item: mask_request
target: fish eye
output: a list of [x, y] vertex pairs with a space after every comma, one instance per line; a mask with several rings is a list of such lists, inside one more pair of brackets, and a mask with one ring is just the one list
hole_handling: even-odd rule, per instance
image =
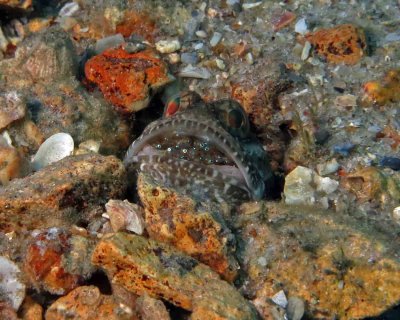
[[226, 130], [232, 135], [238, 137], [243, 138], [248, 136], [250, 131], [249, 121], [247, 115], [240, 104], [233, 100], [220, 100], [210, 104], [209, 108], [210, 108], [224, 128]]

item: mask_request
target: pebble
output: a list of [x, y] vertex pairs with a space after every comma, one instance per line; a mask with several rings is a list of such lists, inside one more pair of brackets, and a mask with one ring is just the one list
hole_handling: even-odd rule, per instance
[[110, 219], [110, 223], [113, 230], [115, 232], [126, 230], [133, 232], [139, 235], [142, 235], [144, 231], [144, 218], [143, 220], [144, 213], [143, 209], [139, 206], [131, 203], [126, 200], [123, 201], [119, 200], [114, 200], [110, 199], [105, 205], [107, 212], [103, 217]]
[[195, 33], [197, 37], [201, 38], [205, 38], [207, 37], [207, 33], [203, 30], [197, 30], [199, 31], [195, 31], [197, 32]]
[[309, 56], [311, 48], [311, 46], [310, 42], [306, 41], [301, 54], [301, 60], [305, 61]]
[[304, 314], [305, 310], [305, 304], [303, 300], [297, 297], [291, 297], [288, 299], [287, 312], [287, 316], [288, 320], [301, 320]]
[[262, 4], [262, 1], [258, 1], [260, 2], [248, 3], [246, 3], [242, 4], [242, 8], [246, 10], [251, 9], [257, 7]]
[[66, 3], [60, 10], [58, 15], [61, 17], [70, 17], [72, 16], [79, 11], [80, 7], [79, 7], [78, 3], [74, 2], [68, 2], [70, 3]]
[[172, 53], [177, 51], [181, 48], [181, 44], [179, 40], [177, 39], [173, 39], [171, 40], [162, 40], [158, 41], [155, 45], [156, 46], [156, 50], [161, 53]]
[[245, 55], [245, 59], [248, 64], [251, 65], [254, 63], [254, 59], [252, 54], [253, 53], [249, 52]]
[[108, 49], [117, 47], [125, 42], [124, 38], [122, 34], [119, 33], [114, 35], [110, 36], [97, 40], [95, 47], [95, 54], [99, 54]]
[[226, 67], [226, 66], [223, 60], [222, 59], [218, 59], [218, 57], [215, 61], [217, 66], [220, 70], [224, 70]]
[[0, 296], [1, 300], [5, 300], [10, 303], [12, 307], [16, 310], [20, 307], [25, 297], [25, 284], [21, 280], [22, 275], [20, 270], [18, 266], [13, 262], [4, 256], [0, 256]]
[[303, 35], [303, 34], [307, 33], [308, 29], [305, 18], [302, 18], [298, 20], [295, 25], [295, 32]]
[[222, 38], [222, 34], [218, 32], [214, 32], [214, 33], [210, 41], [210, 45], [211, 47], [215, 47], [220, 41]]
[[186, 52], [181, 54], [180, 58], [182, 62], [182, 63], [194, 65], [197, 64], [198, 60], [198, 54], [195, 52]]
[[333, 158], [333, 159], [329, 161], [322, 164], [318, 164], [317, 167], [317, 171], [319, 175], [323, 176], [335, 173], [339, 169], [340, 165], [339, 164], [335, 158]]
[[398, 223], [400, 223], [400, 206], [399, 206], [395, 208], [394, 209], [392, 213], [392, 216], [394, 220]]
[[208, 69], [204, 68], [205, 67], [200, 67], [189, 65], [188, 65], [182, 69], [181, 70], [179, 73], [179, 76], [186, 78], [209, 79], [211, 76], [211, 74]]
[[345, 95], [337, 96], [334, 101], [334, 105], [337, 107], [342, 108], [346, 108], [350, 107], [352, 108], [357, 106], [357, 98], [355, 95], [347, 94]]
[[4, 52], [6, 51], [8, 46], [9, 42], [5, 36], [3, 32], [1, 26], [0, 29], [0, 50]]
[[283, 290], [280, 291], [274, 295], [271, 299], [274, 303], [283, 308], [286, 308], [288, 301], [285, 294]]
[[350, 142], [347, 142], [345, 143], [333, 146], [332, 152], [339, 154], [345, 157], [349, 156], [350, 152], [355, 148], [355, 145], [354, 144]]
[[383, 167], [386, 167], [396, 171], [399, 171], [400, 169], [400, 158], [395, 157], [391, 157], [385, 156], [379, 161], [379, 165]]
[[131, 54], [134, 53], [136, 53], [142, 51], [146, 48], [146, 45], [142, 43], [138, 42], [128, 42], [125, 47], [125, 51]]
[[181, 57], [180, 56], [177, 52], [172, 52], [174, 53], [170, 53], [168, 56], [169, 63], [174, 64], [176, 64], [180, 62], [181, 61]]
[[0, 184], [5, 185], [9, 183], [13, 179], [19, 177], [21, 173], [22, 161], [21, 157], [17, 149], [7, 144], [6, 140], [1, 135], [0, 156]]

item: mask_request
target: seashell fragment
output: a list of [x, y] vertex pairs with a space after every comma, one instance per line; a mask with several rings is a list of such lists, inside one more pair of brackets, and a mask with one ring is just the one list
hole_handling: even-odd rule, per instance
[[32, 160], [32, 166], [35, 171], [39, 170], [44, 167], [52, 163], [60, 160], [72, 154], [74, 147], [74, 142], [72, 138], [69, 134], [65, 133], [57, 133], [46, 139], [40, 147], [35, 155]]
[[25, 297], [25, 286], [21, 280], [21, 274], [20, 270], [16, 264], [4, 256], [0, 256], [0, 300], [6, 300], [17, 311]]
[[189, 78], [205, 79], [209, 79], [211, 76], [211, 74], [208, 69], [207, 69], [203, 67], [198, 67], [190, 65], [188, 65], [182, 69], [181, 70], [179, 74], [180, 77]]

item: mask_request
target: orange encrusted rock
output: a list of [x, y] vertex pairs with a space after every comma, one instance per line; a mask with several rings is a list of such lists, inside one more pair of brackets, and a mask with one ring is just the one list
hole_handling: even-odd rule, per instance
[[213, 271], [207, 266], [188, 256], [168, 245], [144, 238], [140, 236], [120, 232], [103, 237], [94, 250], [92, 257], [92, 262], [106, 271], [110, 281], [114, 284], [123, 286], [127, 290], [139, 295], [147, 294], [152, 297], [157, 297], [189, 311], [193, 311], [191, 319], [249, 320], [258, 319], [256, 312], [249, 302], [245, 300], [235, 288], [219, 278], [218, 274]]
[[372, 81], [365, 83], [363, 87], [365, 94], [366, 99], [380, 105], [383, 105], [389, 102], [396, 102], [400, 101], [400, 69], [395, 69], [387, 72], [381, 81]]
[[102, 92], [105, 98], [115, 106], [120, 111], [126, 113], [131, 113], [145, 108], [148, 104], [151, 92], [156, 90], [170, 81], [166, 64], [159, 58], [153, 50], [149, 49], [134, 53], [129, 53], [122, 46], [115, 49], [109, 49], [100, 54], [95, 56], [88, 60], [85, 66], [85, 74], [88, 80], [96, 84]]
[[366, 42], [364, 32], [360, 29], [350, 24], [345, 24], [327, 29], [322, 29], [312, 33], [307, 34], [304, 38], [313, 45], [314, 49], [317, 54], [326, 58], [329, 63], [343, 63], [353, 65], [357, 63], [364, 54], [364, 50], [366, 49]]
[[228, 281], [233, 281], [237, 274], [239, 268], [237, 262], [233, 256], [229, 247], [230, 243], [229, 238], [233, 238], [233, 234], [215, 217], [218, 213], [200, 209], [194, 200], [166, 188], [162, 188], [155, 185], [141, 172], [138, 181], [138, 192], [145, 209], [146, 229], [152, 239], [173, 245], [180, 250], [206, 264]]

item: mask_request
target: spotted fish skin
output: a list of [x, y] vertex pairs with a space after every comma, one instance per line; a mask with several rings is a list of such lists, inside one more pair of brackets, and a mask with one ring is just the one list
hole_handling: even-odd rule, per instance
[[[267, 156], [260, 143], [250, 135], [241, 134], [236, 137], [229, 133], [221, 123], [204, 103], [199, 103], [168, 118], [163, 118], [149, 124], [138, 138], [132, 143], [127, 152], [124, 161], [125, 166], [129, 166], [134, 163], [140, 164], [140, 170], [147, 172], [157, 182], [169, 187], [175, 187], [180, 191], [193, 194], [205, 200], [209, 197], [220, 201], [243, 200], [250, 199], [259, 200], [264, 197], [265, 189], [265, 181], [269, 178], [270, 174]], [[234, 164], [240, 171], [243, 181], [225, 174], [215, 168], [194, 160], [176, 159], [169, 157], [167, 153], [163, 154], [145, 155], [139, 154], [146, 145], [153, 145], [169, 136], [193, 137], [214, 146]], [[224, 101], [220, 103], [228, 103]]]

